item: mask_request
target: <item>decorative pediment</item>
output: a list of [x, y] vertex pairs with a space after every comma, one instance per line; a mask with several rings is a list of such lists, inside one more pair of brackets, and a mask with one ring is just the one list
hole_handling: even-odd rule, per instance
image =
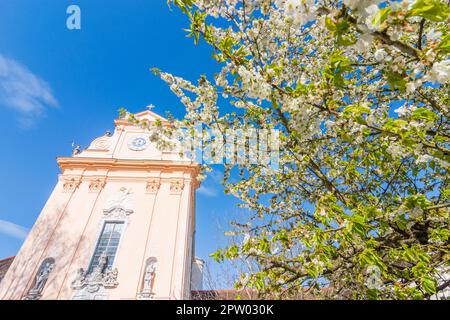
[[105, 135], [103, 136], [98, 138], [93, 141], [90, 145], [88, 149], [89, 150], [93, 150], [106, 151], [110, 149], [111, 145], [111, 140], [112, 140], [111, 136]]
[[[134, 118], [139, 121], [142, 122], [153, 123], [157, 121], [161, 121], [163, 125], [170, 125], [169, 121], [163, 117], [155, 113], [150, 110], [147, 110], [134, 114]], [[126, 126], [134, 125], [134, 123], [129, 121], [126, 117], [121, 119], [115, 120], [116, 127], [123, 125]], [[153, 106], [148, 106], [149, 109]]]
[[105, 207], [103, 211], [104, 215], [109, 218], [125, 218], [134, 212], [133, 209], [133, 192], [129, 189], [122, 187], [119, 191], [111, 195], [108, 199], [106, 203]]
[[119, 218], [123, 219], [128, 217], [128, 216], [134, 212], [133, 210], [124, 208], [125, 207], [120, 206], [116, 206], [108, 209], [104, 209], [103, 212], [106, 218]]
[[161, 116], [155, 113], [150, 110], [146, 110], [135, 114], [135, 118], [141, 121], [146, 121], [150, 123], [158, 120], [163, 122], [167, 122], [168, 120]]

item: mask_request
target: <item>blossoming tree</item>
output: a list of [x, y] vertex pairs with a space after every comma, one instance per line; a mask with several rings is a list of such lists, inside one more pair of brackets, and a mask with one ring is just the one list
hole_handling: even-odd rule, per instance
[[247, 127], [280, 130], [280, 170], [271, 170], [263, 164], [239, 166], [238, 179], [234, 179], [232, 164], [226, 164], [225, 190], [239, 198], [251, 214], [245, 223], [235, 223], [236, 242], [212, 254], [216, 260], [245, 258], [252, 267], [242, 274], [236, 286], [256, 288], [261, 295], [288, 297], [305, 290], [320, 297], [326, 291], [328, 297], [361, 298], [427, 298], [441, 294], [449, 288], [449, 196], [450, 128], [449, 124], [450, 42], [450, 8], [447, 1], [434, 0], [373, 1], [291, 0], [174, 0], [169, 2], [179, 7], [191, 21], [188, 33], [196, 43], [203, 40], [212, 47], [213, 57], [223, 66], [213, 80], [202, 75], [196, 84], [158, 70], [154, 70], [180, 98], [187, 112], [183, 121], [174, 121], [175, 127], [201, 122], [220, 131]]

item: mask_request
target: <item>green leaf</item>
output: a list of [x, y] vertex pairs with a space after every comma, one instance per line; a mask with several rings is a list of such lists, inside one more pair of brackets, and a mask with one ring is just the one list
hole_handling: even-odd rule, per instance
[[370, 113], [370, 108], [366, 106], [360, 105], [349, 105], [343, 109], [343, 113], [344, 117], [348, 118], [352, 117], [355, 118], [361, 116], [362, 114], [366, 114]]
[[437, 49], [439, 53], [448, 54], [450, 53], [450, 34], [447, 34], [441, 41], [441, 42]]
[[406, 88], [407, 81], [405, 79], [405, 75], [398, 72], [390, 71], [385, 71], [384, 74], [385, 72], [386, 79], [391, 89], [398, 89], [403, 92]]
[[219, 249], [215, 252], [210, 254], [210, 258], [211, 257], [217, 262], [223, 262], [225, 257], [224, 258], [224, 254], [222, 250], [223, 249]]
[[350, 36], [344, 35], [338, 35], [337, 38], [337, 44], [343, 46], [347, 46], [352, 45], [356, 43], [356, 39], [354, 39]]
[[417, 0], [412, 7], [410, 14], [413, 16], [419, 16], [432, 21], [437, 22], [441, 22], [447, 19], [450, 14], [450, 9], [448, 5], [444, 2], [439, 0]]
[[187, 13], [188, 13], [188, 10], [192, 8], [193, 2], [193, 0], [167, 0], [167, 3], [170, 9], [170, 3], [172, 2], [182, 10], [182, 12]]
[[428, 276], [424, 276], [426, 277], [422, 277], [421, 282], [422, 282], [422, 286], [425, 291], [430, 294], [435, 294], [436, 292], [436, 281], [432, 278]]
[[421, 107], [416, 109], [412, 112], [411, 118], [417, 120], [425, 120], [431, 122], [433, 122], [437, 120], [438, 119], [438, 115], [437, 115], [433, 112], [425, 108]]
[[125, 108], [121, 107], [119, 110], [119, 118], [121, 119], [125, 118], [128, 112], [127, 111]]
[[225, 254], [225, 257], [228, 259], [233, 259], [237, 257], [239, 252], [238, 247], [237, 245], [231, 245], [233, 246], [229, 247]]
[[326, 78], [332, 80], [334, 85], [337, 87], [344, 87], [345, 81], [343, 75], [348, 71], [352, 70], [351, 66], [351, 62], [347, 56], [345, 55], [344, 51], [339, 50], [335, 50], [331, 55], [328, 63], [325, 67], [323, 73]]
[[325, 24], [327, 28], [331, 31], [336, 31], [336, 25], [331, 18], [327, 16], [325, 19]]
[[372, 24], [375, 25], [380, 25], [387, 20], [388, 17], [391, 12], [392, 11], [390, 7], [385, 7], [387, 8], [380, 9], [377, 14], [376, 14], [372, 20]]

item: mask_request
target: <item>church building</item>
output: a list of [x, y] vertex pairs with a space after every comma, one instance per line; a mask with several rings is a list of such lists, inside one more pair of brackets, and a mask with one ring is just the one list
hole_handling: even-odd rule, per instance
[[[0, 283], [0, 299], [63, 299], [90, 300], [119, 299], [191, 299], [191, 290], [201, 290], [202, 274], [202, 261], [195, 258], [195, 190], [200, 186], [196, 178], [199, 172], [199, 164], [181, 156], [177, 151], [160, 151], [150, 141], [148, 131], [124, 119], [116, 119], [114, 132], [97, 138], [84, 150], [76, 149], [72, 157], [58, 157], [57, 162], [61, 171], [55, 187], [19, 252], [12, 262]], [[160, 121], [167, 126], [167, 120], [149, 110], [134, 114], [137, 119], [149, 122]]]

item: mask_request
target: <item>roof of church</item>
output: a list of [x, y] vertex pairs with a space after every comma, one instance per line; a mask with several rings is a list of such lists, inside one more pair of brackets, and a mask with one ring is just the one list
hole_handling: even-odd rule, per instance
[[155, 118], [163, 121], [167, 121], [167, 119], [161, 116], [150, 110], [146, 110], [139, 112], [133, 115], [137, 118], [143, 119], [144, 118], [152, 119]]
[[6, 273], [13, 261], [15, 257], [16, 256], [11, 256], [13, 257], [10, 257], [0, 260], [0, 281], [2, 280]]
[[[152, 111], [148, 109], [137, 113], [133, 114], [134, 118], [141, 121], [147, 121], [147, 123], [151, 123], [156, 121], [158, 120], [162, 122], [163, 124], [168, 125], [169, 121], [165, 118]], [[129, 119], [120, 118], [120, 119], [115, 120], [115, 124], [118, 125], [118, 124], [125, 125], [133, 125], [133, 122], [130, 122]]]

